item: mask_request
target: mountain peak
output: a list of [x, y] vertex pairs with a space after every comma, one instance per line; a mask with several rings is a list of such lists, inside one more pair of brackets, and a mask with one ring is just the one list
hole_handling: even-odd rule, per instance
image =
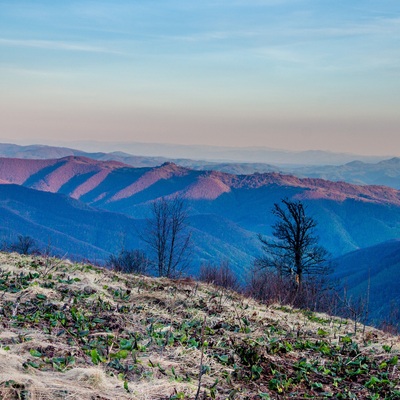
[[169, 162], [164, 162], [164, 163], [157, 167], [154, 167], [154, 170], [164, 171], [170, 173], [179, 173], [177, 174], [186, 173], [192, 170], [190, 170], [190, 169], [176, 164], [173, 162], [171, 162], [167, 161]]
[[394, 157], [387, 160], [384, 160], [378, 163], [378, 164], [382, 165], [383, 164], [390, 165], [394, 165], [399, 166], [400, 164], [400, 157]]
[[66, 156], [59, 159], [57, 160], [69, 162], [79, 164], [97, 166], [100, 168], [107, 168], [112, 167], [110, 168], [121, 167], [129, 167], [130, 169], [130, 166], [119, 161], [111, 160], [98, 160], [84, 156], [71, 155], [67, 156]]
[[184, 168], [180, 166], [173, 162], [168, 161], [166, 162], [165, 162], [158, 167], [161, 168], [165, 168], [163, 169], [168, 168], [173, 169]]

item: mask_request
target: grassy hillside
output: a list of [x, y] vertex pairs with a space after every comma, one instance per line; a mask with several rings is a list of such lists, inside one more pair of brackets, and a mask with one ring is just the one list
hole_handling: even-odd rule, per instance
[[199, 371], [202, 370], [199, 398], [232, 399], [331, 398], [395, 399], [400, 397], [400, 376], [397, 367], [400, 342], [398, 337], [389, 336], [372, 328], [360, 329], [354, 335], [354, 324], [350, 321], [273, 305], [268, 307], [234, 293], [189, 280], [171, 280], [118, 274], [91, 266], [53, 259], [26, 257], [14, 254], [0, 253], [0, 399], [194, 399], [199, 386]]

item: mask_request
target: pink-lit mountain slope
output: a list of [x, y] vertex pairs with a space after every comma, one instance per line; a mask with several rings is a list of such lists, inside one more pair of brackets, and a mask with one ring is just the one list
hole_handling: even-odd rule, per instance
[[293, 176], [273, 173], [246, 175], [235, 175], [214, 171], [195, 171], [170, 163], [166, 163], [158, 167], [148, 168], [135, 168], [116, 161], [98, 161], [83, 157], [69, 156], [61, 159], [45, 160], [37, 160], [0, 158], [0, 181], [17, 184], [36, 189], [56, 193], [62, 193], [89, 203], [111, 203], [132, 198], [150, 190], [154, 191], [152, 198], [169, 195], [179, 194], [189, 199], [200, 200], [213, 200], [224, 194], [243, 189], [252, 190], [275, 185], [305, 190], [296, 197], [300, 199], [329, 199], [337, 201], [352, 199], [365, 202], [400, 205], [400, 192], [391, 188], [380, 186], [359, 186], [342, 182], [331, 182], [326, 180], [310, 178], [301, 179]]
[[[36, 189], [55, 193], [63, 191], [63, 187], [67, 184], [72, 184], [71, 188], [81, 189], [82, 192], [89, 191], [98, 186], [107, 176], [113, 170], [125, 167], [122, 163], [112, 161], [100, 162], [87, 158], [70, 156], [59, 159], [40, 160], [5, 158], [0, 158], [0, 180], [7, 182], [17, 184]], [[73, 192], [70, 192], [71, 197], [78, 197], [80, 196], [73, 196]]]
[[[72, 156], [56, 160], [32, 160], [0, 159], [0, 181], [14, 183], [34, 189], [67, 195], [97, 208], [125, 214], [135, 218], [144, 218], [148, 215], [150, 202], [157, 198], [180, 195], [189, 201], [191, 217], [200, 216], [196, 223], [201, 225], [201, 231], [220, 241], [222, 233], [219, 226], [229, 226], [230, 231], [237, 229], [245, 230], [249, 237], [256, 237], [256, 233], [270, 235], [273, 218], [270, 211], [274, 203], [284, 198], [301, 199], [308, 205], [310, 211], [319, 222], [319, 234], [323, 245], [336, 255], [400, 237], [400, 191], [382, 186], [359, 186], [346, 183], [307, 178], [303, 179], [275, 173], [244, 175], [234, 175], [213, 171], [195, 171], [169, 163], [153, 168], [135, 168], [113, 161], [101, 162], [86, 158]], [[246, 245], [238, 243], [240, 251], [246, 251]], [[251, 252], [255, 252], [253, 244]]]

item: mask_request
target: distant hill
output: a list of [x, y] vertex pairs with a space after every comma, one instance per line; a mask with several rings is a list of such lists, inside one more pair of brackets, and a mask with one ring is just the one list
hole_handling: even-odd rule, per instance
[[278, 165], [339, 165], [356, 160], [360, 160], [366, 162], [376, 162], [388, 158], [380, 156], [365, 156], [347, 153], [341, 153], [317, 150], [297, 151], [291, 151], [258, 146], [256, 147], [239, 147], [217, 146], [195, 145], [181, 145], [161, 143], [149, 143], [127, 142], [106, 143], [92, 141], [88, 142], [74, 142], [80, 148], [96, 148], [97, 151], [117, 151], [122, 149], [126, 152], [133, 154], [152, 156], [166, 157], [170, 159], [179, 159], [183, 158], [188, 159], [203, 160], [216, 162], [243, 163], [264, 163]]
[[108, 153], [104, 152], [87, 152], [75, 149], [65, 147], [61, 147], [41, 145], [29, 145], [25, 146], [10, 144], [0, 143], [0, 157], [24, 159], [56, 159], [71, 156], [85, 157], [101, 161], [117, 161], [137, 167], [150, 167], [159, 165], [170, 160], [162, 157], [136, 156], [122, 152], [112, 152]]
[[213, 171], [196, 171], [168, 162], [158, 167], [150, 168], [135, 168], [116, 161], [107, 161], [103, 162], [84, 157], [69, 156], [59, 159], [36, 160], [28, 159], [0, 158], [0, 180], [50, 192], [66, 194], [92, 204], [111, 204], [137, 195], [151, 188], [153, 192], [149, 199], [178, 193], [191, 200], [213, 200], [224, 194], [234, 190], [247, 189], [258, 189], [273, 185], [305, 189], [300, 197], [304, 199], [324, 199], [340, 201], [351, 199], [369, 203], [400, 205], [400, 191], [381, 186], [360, 186], [339, 182], [331, 182], [326, 180], [310, 178], [301, 179], [293, 176], [274, 173], [243, 175], [236, 175]]
[[347, 254], [334, 260], [335, 267], [335, 276], [341, 279], [342, 285], [348, 288], [348, 294], [355, 300], [361, 297], [365, 300], [367, 297], [368, 285], [370, 285], [370, 302], [369, 306], [370, 312], [370, 321], [382, 320], [382, 316], [388, 316], [393, 306], [398, 309], [400, 308], [400, 286], [398, 278], [400, 275], [400, 239], [396, 240], [389, 241], [370, 247], [361, 249]]
[[384, 160], [377, 163], [368, 163], [360, 161], [355, 161], [339, 166], [317, 166], [305, 167], [293, 170], [292, 171], [296, 176], [313, 177], [327, 179], [333, 181], [343, 181], [356, 184], [371, 185], [383, 185], [395, 188], [400, 190], [400, 158], [391, 158], [393, 159]]
[[[35, 189], [66, 195], [96, 208], [127, 215], [137, 219], [148, 217], [149, 203], [157, 198], [180, 195], [188, 200], [193, 223], [204, 235], [199, 236], [197, 244], [215, 249], [209, 254], [219, 254], [218, 259], [225, 254], [237, 254], [236, 261], [249, 262], [259, 253], [256, 233], [270, 235], [273, 218], [270, 211], [274, 203], [285, 197], [304, 200], [319, 223], [319, 232], [322, 244], [336, 255], [400, 237], [400, 192], [386, 187], [372, 186], [359, 186], [343, 183], [336, 183], [318, 179], [302, 179], [277, 173], [245, 175], [238, 176], [215, 171], [195, 171], [169, 163], [153, 168], [134, 168], [115, 161], [100, 162], [87, 158], [71, 156], [55, 160], [38, 160], [0, 159], [0, 181], [12, 183]], [[236, 249], [225, 253], [227, 245]], [[223, 229], [230, 234], [224, 236]]]

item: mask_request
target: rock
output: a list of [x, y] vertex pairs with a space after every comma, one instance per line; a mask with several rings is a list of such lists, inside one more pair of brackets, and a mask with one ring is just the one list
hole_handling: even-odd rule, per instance
[[96, 292], [96, 290], [89, 286], [85, 286], [83, 290], [86, 295], [90, 295]]

